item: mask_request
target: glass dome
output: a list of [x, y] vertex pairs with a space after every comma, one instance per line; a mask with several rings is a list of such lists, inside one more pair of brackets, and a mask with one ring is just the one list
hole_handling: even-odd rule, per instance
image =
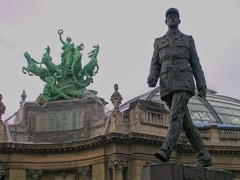
[[[191, 98], [188, 104], [188, 106], [192, 119], [195, 124], [212, 124], [225, 125], [232, 126], [232, 125], [236, 126], [240, 126], [240, 100], [225, 96], [219, 95], [218, 95], [216, 91], [209, 89], [208, 88], [207, 94], [206, 101], [196, 95]], [[148, 100], [151, 101], [165, 104], [162, 100], [161, 102], [160, 96], [159, 87], [156, 87], [156, 88], [130, 100], [120, 106], [120, 110], [123, 111], [127, 109], [130, 103], [138, 99]]]

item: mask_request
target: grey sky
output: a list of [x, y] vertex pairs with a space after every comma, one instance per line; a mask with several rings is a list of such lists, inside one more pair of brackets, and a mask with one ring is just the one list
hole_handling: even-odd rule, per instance
[[165, 23], [165, 11], [171, 7], [176, 7], [180, 12], [181, 23], [179, 29], [184, 33], [193, 36], [200, 59], [209, 87], [215, 86], [218, 93], [235, 98], [240, 99], [240, 54], [239, 50], [240, 46], [240, 1], [236, 0], [221, 1], [217, 0], [203, 0], [199, 1], [187, 0], [176, 1], [162, 0], [139, 1], [135, 0], [110, 1], [110, 0], [95, 1], [67, 0], [69, 1], [53, 0], [49, 1], [45, 0], [38, 1], [26, 0], [11, 1], [7, 0], [0, 0], [1, 5], [0, 10], [1, 17], [0, 22], [1, 26], [0, 31], [0, 73], [1, 83], [0, 92], [3, 96], [3, 102], [7, 107], [6, 114], [2, 116], [4, 120], [19, 109], [20, 96], [24, 88], [27, 94], [27, 101], [34, 101], [42, 91], [44, 84], [38, 77], [31, 77], [22, 73], [22, 66], [28, 66], [23, 54], [26, 50], [35, 60], [40, 61], [45, 48], [49, 45], [51, 49], [51, 54], [54, 63], [60, 64], [61, 45], [57, 32], [60, 28], [64, 30], [63, 38], [70, 36], [76, 45], [83, 41], [85, 47], [83, 54], [83, 66], [88, 62], [87, 53], [91, 51], [93, 45], [100, 44], [100, 49], [98, 58], [100, 68], [98, 73], [94, 78], [94, 83], [87, 87], [98, 91], [98, 96], [103, 98], [111, 104], [110, 97], [114, 91], [113, 87], [116, 82], [119, 86], [119, 91], [123, 97], [123, 101], [135, 96], [148, 89], [146, 81], [148, 75], [153, 49], [153, 43], [155, 38], [164, 35], [168, 29]]

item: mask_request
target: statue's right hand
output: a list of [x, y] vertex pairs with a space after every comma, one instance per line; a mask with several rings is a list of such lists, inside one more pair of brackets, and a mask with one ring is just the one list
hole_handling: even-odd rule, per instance
[[60, 35], [63, 34], [63, 30], [61, 29], [59, 30], [58, 31], [59, 36]]
[[152, 79], [148, 79], [148, 81], [147, 82], [149, 87], [155, 87], [157, 82], [156, 81]]

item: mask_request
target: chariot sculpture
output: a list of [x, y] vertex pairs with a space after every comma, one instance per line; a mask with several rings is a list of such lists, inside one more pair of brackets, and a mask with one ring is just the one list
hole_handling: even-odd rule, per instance
[[[43, 91], [38, 98], [38, 102], [42, 103], [47, 101], [66, 100], [77, 98], [81, 97], [86, 89], [86, 87], [93, 83], [93, 77], [97, 74], [99, 69], [97, 57], [100, 48], [98, 44], [94, 46], [92, 51], [87, 54], [90, 60], [85, 66], [82, 66], [82, 50], [84, 49], [84, 45], [85, 44], [81, 43], [75, 47], [75, 45], [72, 41], [68, 35], [65, 42], [62, 38], [63, 30], [59, 29], [58, 33], [63, 46], [62, 45], [61, 61], [60, 65], [56, 65], [53, 61], [51, 55], [50, 57], [51, 50], [49, 46], [45, 48], [46, 51], [43, 55], [41, 62], [36, 61], [35, 59], [30, 56], [28, 52], [25, 52], [24, 55], [28, 63], [27, 67], [22, 67], [22, 73], [32, 75], [39, 76], [41, 80], [45, 82], [45, 85]], [[88, 90], [94, 94], [98, 93], [94, 90]]]

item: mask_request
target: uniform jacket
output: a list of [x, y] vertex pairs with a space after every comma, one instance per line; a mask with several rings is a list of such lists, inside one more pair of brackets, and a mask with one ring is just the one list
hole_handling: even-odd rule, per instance
[[162, 101], [165, 97], [173, 92], [178, 91], [186, 91], [190, 92], [193, 97], [195, 90], [194, 91], [195, 86], [193, 76], [195, 79], [198, 90], [203, 86], [206, 86], [206, 83], [203, 71], [202, 70], [196, 50], [194, 41], [192, 37], [184, 34], [177, 30], [175, 35], [170, 36], [169, 32], [162, 37], [155, 39], [154, 46], [154, 51], [152, 59], [150, 68], [150, 72], [148, 80], [154, 80], [154, 82], [157, 82], [160, 76], [160, 91]]

